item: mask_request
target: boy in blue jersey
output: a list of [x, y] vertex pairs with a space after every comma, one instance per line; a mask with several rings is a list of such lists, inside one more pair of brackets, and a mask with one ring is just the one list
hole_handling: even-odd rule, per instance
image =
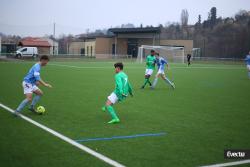
[[[16, 109], [14, 114], [16, 115], [21, 112], [24, 107], [30, 102], [31, 102], [31, 104], [29, 110], [35, 113], [36, 113], [34, 107], [36, 104], [40, 99], [43, 94], [43, 92], [36, 86], [41, 85], [51, 88], [53, 87], [49, 84], [43, 81], [40, 76], [40, 71], [41, 67], [46, 66], [49, 61], [49, 57], [45, 55], [43, 55], [42, 57], [41, 55], [40, 61], [34, 65], [32, 67], [24, 78], [22, 84], [26, 98], [21, 102], [17, 109]], [[32, 100], [33, 92], [36, 96]]]
[[166, 64], [168, 70], [169, 68], [169, 66], [167, 60], [162, 57], [159, 56], [159, 53], [156, 53], [156, 63], [158, 67], [158, 71], [155, 78], [153, 83], [151, 87], [153, 89], [154, 89], [158, 81], [159, 76], [160, 77], [168, 84], [170, 84], [173, 89], [175, 88], [175, 84], [168, 79], [165, 75], [164, 68], [165, 70], [165, 66]]
[[247, 65], [248, 73], [248, 77], [250, 80], [250, 50], [248, 55], [247, 55], [245, 60]]

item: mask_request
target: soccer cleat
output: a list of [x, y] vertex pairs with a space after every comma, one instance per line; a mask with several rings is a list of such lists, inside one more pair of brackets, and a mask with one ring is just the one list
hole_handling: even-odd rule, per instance
[[142, 86], [141, 89], [144, 89], [145, 87], [146, 86]]
[[173, 82], [171, 85], [174, 90], [175, 88], [175, 84]]
[[113, 124], [121, 122], [120, 121], [118, 118], [116, 119], [112, 119], [112, 120], [107, 123], [109, 124]]
[[34, 108], [30, 107], [29, 110], [34, 113], [37, 114], [36, 110]]
[[19, 113], [16, 109], [13, 114], [16, 118], [17, 117], [19, 116]]
[[103, 113], [104, 112], [106, 111], [106, 107], [104, 105], [102, 108]]

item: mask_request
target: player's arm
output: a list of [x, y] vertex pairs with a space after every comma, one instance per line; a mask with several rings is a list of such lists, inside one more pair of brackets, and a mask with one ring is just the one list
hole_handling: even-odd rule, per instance
[[37, 84], [40, 85], [40, 84], [46, 87], [52, 88], [53, 87], [49, 84], [45, 82], [40, 78], [41, 79], [37, 81]]
[[49, 84], [43, 81], [40, 76], [40, 71], [37, 69], [35, 69], [34, 73], [34, 77], [35, 77], [37, 82], [36, 83], [37, 85], [41, 85], [40, 84], [46, 87], [52, 88], [53, 87]]
[[166, 64], [167, 70], [171, 69], [170, 68], [169, 64], [167, 62]]
[[171, 69], [170, 68], [169, 64], [167, 60], [164, 60], [164, 61], [166, 64], [167, 70]]

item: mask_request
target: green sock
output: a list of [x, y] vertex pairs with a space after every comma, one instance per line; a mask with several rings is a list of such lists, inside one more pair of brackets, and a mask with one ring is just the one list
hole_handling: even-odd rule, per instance
[[149, 85], [152, 85], [149, 79], [148, 80]]
[[144, 85], [145, 87], [148, 82], [148, 78], [145, 78], [144, 83], [143, 87]]
[[114, 109], [112, 106], [108, 106], [106, 107], [112, 118], [113, 119], [118, 119], [118, 118]]

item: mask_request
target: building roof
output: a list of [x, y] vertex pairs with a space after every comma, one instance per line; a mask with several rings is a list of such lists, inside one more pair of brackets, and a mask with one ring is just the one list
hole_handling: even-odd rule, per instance
[[144, 28], [112, 28], [107, 31], [109, 31], [115, 33], [113, 34], [124, 33], [160, 33], [160, 29], [161, 31], [160, 27], [146, 27]]
[[89, 34], [91, 35], [84, 35], [86, 36], [82, 35], [78, 35], [77, 37], [78, 37], [76, 40], [76, 41], [79, 40], [91, 39], [102, 38], [110, 38], [114, 36], [115, 35], [97, 35], [93, 34], [95, 35]]
[[51, 47], [50, 43], [45, 39], [41, 38], [37, 38], [27, 37], [29, 38], [25, 38], [20, 41], [18, 45], [25, 46], [40, 47]]

